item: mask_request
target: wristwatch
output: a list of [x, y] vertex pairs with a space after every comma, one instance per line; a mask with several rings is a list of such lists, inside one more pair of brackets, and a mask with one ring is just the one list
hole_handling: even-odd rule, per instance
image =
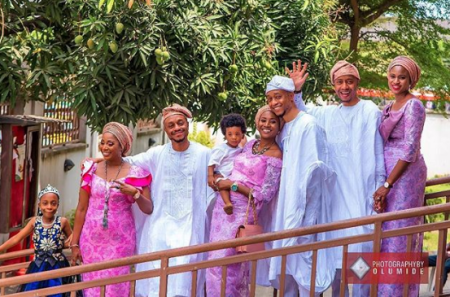
[[134, 195], [133, 197], [135, 201], [139, 199], [141, 195], [140, 191], [138, 189], [137, 191]]
[[389, 184], [390, 183], [386, 181], [383, 185], [386, 189], [389, 189], [393, 187], [393, 185]]
[[296, 91], [295, 89], [294, 94], [298, 94], [302, 93], [302, 90]]
[[235, 182], [231, 185], [230, 189], [231, 191], [236, 192], [237, 192], [238, 188], [238, 184], [239, 183]]

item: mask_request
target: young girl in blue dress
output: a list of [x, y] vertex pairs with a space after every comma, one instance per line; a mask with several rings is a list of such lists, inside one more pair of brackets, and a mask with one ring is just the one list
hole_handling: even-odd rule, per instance
[[[34, 259], [30, 264], [27, 270], [26, 274], [47, 271], [70, 266], [66, 258], [62, 252], [66, 240], [72, 233], [69, 221], [65, 218], [56, 215], [59, 204], [59, 190], [49, 185], [38, 193], [38, 215], [32, 218], [24, 228], [16, 235], [0, 246], [0, 252], [4, 251], [14, 246], [19, 243], [33, 232], [33, 240], [35, 252]], [[66, 277], [34, 282], [22, 285], [19, 289], [20, 292], [34, 290], [62, 285], [70, 282], [71, 277]], [[69, 296], [70, 292], [48, 296], [51, 297], [62, 297]]]

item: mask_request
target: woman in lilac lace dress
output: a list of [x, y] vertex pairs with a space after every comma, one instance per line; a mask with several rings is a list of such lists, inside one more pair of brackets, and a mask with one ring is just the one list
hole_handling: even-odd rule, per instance
[[[153, 208], [148, 187], [152, 179], [150, 174], [142, 169], [124, 162], [122, 158], [130, 151], [132, 139], [131, 132], [123, 124], [111, 122], [103, 128], [102, 139], [100, 145], [100, 149], [104, 159], [100, 162], [86, 161], [83, 165], [82, 177], [79, 201], [76, 214], [73, 236], [71, 243], [72, 255], [72, 262], [80, 260], [85, 264], [97, 263], [131, 256], [135, 254], [136, 244], [136, 237], [135, 224], [131, 209], [132, 203], [137, 203], [141, 211], [148, 214], [152, 212]], [[129, 265], [121, 267], [81, 274], [84, 282], [99, 279], [103, 279], [127, 274], [131, 271]], [[130, 296], [130, 284], [126, 282], [106, 286], [106, 297], [112, 297]], [[84, 297], [100, 297], [100, 287], [84, 289]]]
[[[249, 192], [253, 189], [253, 196], [258, 214], [263, 206], [268, 203], [277, 196], [282, 165], [282, 153], [275, 140], [280, 130], [280, 119], [266, 106], [259, 110], [255, 118], [256, 126], [261, 136], [259, 141], [254, 140], [247, 143], [244, 148], [242, 153], [236, 157], [233, 170], [228, 180], [221, 180], [217, 184], [219, 190], [231, 189], [230, 198], [233, 205], [233, 215], [227, 215], [223, 210], [224, 204], [222, 199], [217, 199], [213, 210], [210, 234], [210, 243], [235, 238], [238, 227], [244, 224]], [[248, 296], [249, 263], [240, 263], [227, 266], [226, 296]], [[222, 273], [221, 267], [207, 268], [206, 280], [207, 296], [220, 296]], [[208, 259], [214, 259], [232, 256], [236, 254], [234, 247], [222, 250], [209, 252]], [[249, 215], [248, 222], [253, 224], [253, 217]], [[263, 224], [265, 217], [260, 217], [259, 224]]]
[[[374, 195], [374, 207], [377, 212], [393, 212], [422, 206], [424, 201], [424, 192], [427, 174], [427, 169], [420, 148], [421, 136], [425, 120], [425, 110], [421, 101], [416, 98], [410, 93], [410, 89], [414, 88], [420, 77], [420, 68], [414, 61], [407, 57], [399, 56], [392, 61], [388, 69], [388, 86], [395, 96], [395, 101], [384, 108], [380, 132], [385, 142], [384, 155], [387, 179], [385, 185], [379, 188]], [[407, 242], [406, 236], [382, 239], [381, 253], [399, 253], [406, 252]], [[423, 224], [422, 217], [385, 222], [382, 226], [383, 230], [389, 230]], [[378, 296], [403, 296], [403, 284], [380, 284], [378, 288]], [[420, 252], [422, 248], [422, 236], [416, 233], [412, 239], [411, 252]], [[419, 284], [409, 285], [409, 296], [418, 296], [419, 290]]]

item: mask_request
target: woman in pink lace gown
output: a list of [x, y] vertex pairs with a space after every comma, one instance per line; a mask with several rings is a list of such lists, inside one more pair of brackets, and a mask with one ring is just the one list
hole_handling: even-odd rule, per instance
[[[275, 138], [280, 130], [280, 119], [266, 106], [259, 110], [255, 120], [257, 128], [261, 136], [261, 141], [253, 140], [246, 144], [241, 154], [236, 157], [233, 170], [228, 180], [222, 180], [217, 183], [219, 190], [232, 188], [230, 199], [233, 205], [233, 215], [227, 215], [223, 210], [224, 204], [222, 199], [217, 199], [213, 211], [210, 232], [210, 242], [226, 240], [235, 238], [238, 227], [244, 223], [250, 189], [252, 189], [258, 214], [262, 207], [277, 196], [282, 165], [282, 154], [276, 142]], [[239, 263], [237, 264], [229, 265], [227, 270], [226, 291], [226, 297], [234, 296], [239, 297], [248, 295], [248, 286], [249, 272], [248, 263]], [[221, 267], [207, 268], [206, 280], [207, 296], [220, 296], [221, 288]], [[236, 254], [236, 250], [232, 248], [209, 252], [208, 259], [214, 259], [232, 256]], [[248, 219], [249, 223], [253, 223], [253, 216], [249, 215]], [[259, 217], [259, 224], [263, 223], [265, 217]]]
[[[151, 182], [151, 175], [138, 167], [126, 163], [121, 159], [130, 151], [132, 138], [128, 128], [118, 123], [109, 123], [104, 127], [100, 147], [104, 160], [98, 163], [91, 161], [85, 161], [83, 168], [79, 202], [77, 207], [73, 237], [71, 243], [73, 262], [79, 260], [86, 264], [109, 261], [134, 255], [136, 246], [136, 235], [134, 219], [132, 214], [131, 205], [136, 202], [141, 210], [145, 213], [150, 214], [153, 208], [148, 187]], [[115, 268], [81, 274], [84, 282], [97, 279], [103, 279], [127, 274], [131, 271], [129, 266]], [[129, 296], [130, 286], [128, 282], [106, 286], [106, 296], [111, 297], [115, 296], [120, 297]], [[100, 287], [84, 290], [84, 297], [95, 297], [100, 296]]]
[[[387, 106], [383, 111], [382, 122], [379, 129], [384, 141], [384, 155], [387, 179], [385, 186], [380, 187], [374, 194], [375, 206], [376, 211], [393, 212], [423, 206], [427, 169], [420, 148], [421, 136], [425, 120], [425, 109], [421, 101], [416, 98], [410, 93], [410, 89], [414, 88], [420, 77], [420, 68], [414, 61], [407, 57], [400, 56], [394, 59], [388, 67], [388, 79], [389, 87], [395, 96], [395, 101]], [[407, 241], [406, 236], [386, 238], [382, 240], [381, 253], [406, 253]], [[383, 222], [382, 230], [389, 230], [422, 224], [424, 220], [420, 217]], [[403, 284], [379, 284], [378, 289], [378, 296], [403, 296]], [[412, 240], [411, 252], [422, 252], [422, 235], [414, 234]], [[419, 284], [410, 284], [408, 296], [419, 296]]]

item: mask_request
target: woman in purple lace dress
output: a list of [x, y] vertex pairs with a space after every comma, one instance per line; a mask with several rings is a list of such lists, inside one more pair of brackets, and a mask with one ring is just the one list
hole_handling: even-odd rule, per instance
[[[425, 119], [425, 110], [421, 101], [416, 98], [410, 93], [410, 89], [414, 88], [420, 77], [420, 68], [411, 58], [400, 56], [392, 61], [388, 68], [388, 86], [395, 96], [395, 101], [384, 108], [380, 132], [384, 140], [384, 155], [387, 179], [385, 185], [379, 188], [374, 194], [374, 207], [377, 212], [393, 212], [422, 206], [424, 201], [424, 192], [427, 174], [427, 169], [420, 151], [420, 142]], [[406, 252], [407, 242], [406, 236], [401, 236], [382, 239], [381, 253], [399, 253]], [[423, 224], [422, 217], [385, 222], [382, 226], [383, 230], [389, 230]], [[403, 296], [403, 284], [380, 284], [378, 288], [378, 296]], [[416, 233], [412, 239], [411, 252], [420, 252], [422, 248], [422, 236]], [[419, 290], [419, 284], [411, 284], [409, 288], [409, 296], [418, 296]]]
[[[235, 238], [238, 227], [244, 223], [249, 193], [252, 189], [256, 207], [258, 214], [263, 206], [277, 196], [282, 165], [282, 153], [275, 140], [280, 130], [280, 119], [271, 111], [269, 107], [265, 106], [258, 111], [255, 120], [257, 129], [261, 135], [261, 139], [248, 142], [245, 146], [242, 153], [236, 157], [233, 170], [228, 180], [220, 180], [217, 184], [219, 190], [231, 189], [230, 196], [233, 207], [233, 215], [227, 215], [223, 210], [224, 204], [222, 199], [217, 199], [213, 210], [210, 234], [210, 243]], [[226, 296], [248, 296], [249, 263], [240, 263], [227, 266]], [[221, 267], [207, 268], [206, 280], [207, 296], [220, 296], [221, 288], [222, 271]], [[209, 252], [208, 260], [232, 256], [236, 254], [236, 250], [232, 248]], [[249, 215], [248, 222], [253, 224], [253, 216]], [[265, 218], [261, 216], [259, 224], [263, 224]]]

